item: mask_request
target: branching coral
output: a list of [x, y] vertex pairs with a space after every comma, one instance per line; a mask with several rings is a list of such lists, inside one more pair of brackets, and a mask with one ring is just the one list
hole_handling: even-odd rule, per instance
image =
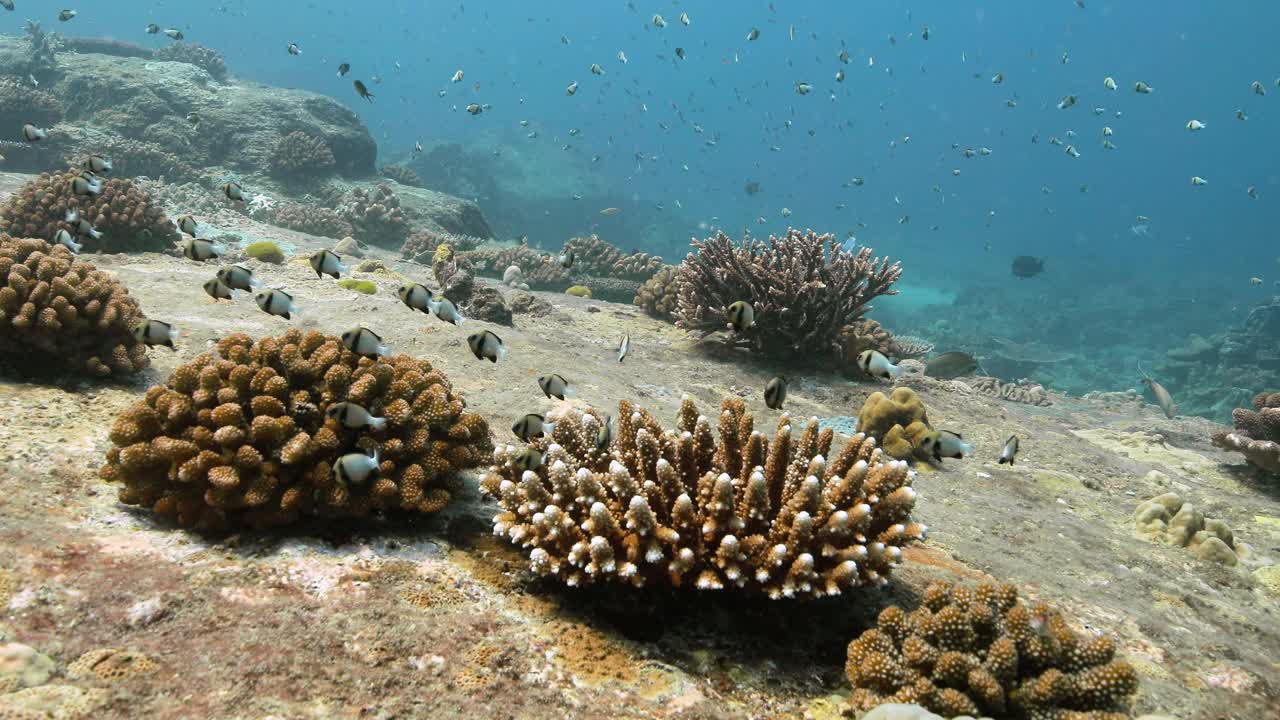
[[865, 401], [858, 418], [858, 430], [877, 440], [887, 456], [902, 460], [910, 459], [920, 448], [923, 440], [931, 428], [924, 404], [910, 388], [898, 387], [888, 397], [880, 392], [872, 393]]
[[417, 172], [406, 166], [393, 164], [383, 166], [379, 171], [381, 175], [402, 185], [420, 188], [424, 186], [421, 178]]
[[475, 236], [460, 235], [444, 232], [438, 232], [428, 229], [420, 229], [409, 235], [400, 249], [401, 257], [418, 262], [430, 261], [438, 247], [442, 244], [447, 244], [455, 251], [460, 252], [472, 250], [480, 245], [484, 240]]
[[857, 586], [885, 584], [903, 544], [924, 537], [925, 528], [908, 517], [916, 498], [907, 464], [886, 460], [869, 437], [856, 436], [829, 462], [833, 433], [819, 430], [815, 419], [795, 438], [785, 414], [772, 440], [757, 431], [740, 398], [723, 400], [717, 433], [688, 397], [681, 406], [676, 431], [664, 431], [649, 413], [624, 400], [619, 405], [616, 443], [598, 450], [599, 415], [585, 414], [560, 418], [550, 437], [534, 442], [544, 455], [535, 471], [516, 468], [520, 450], [508, 444], [495, 449], [494, 461], [480, 486], [498, 499], [504, 511], [495, 517], [495, 533], [530, 549], [531, 568], [574, 586], [606, 581], [642, 586], [651, 583], [706, 589], [741, 588], [777, 597], [833, 595]]
[[871, 249], [865, 247], [854, 253], [843, 250], [834, 236], [790, 229], [782, 238], [771, 236], [767, 243], [747, 237], [740, 247], [722, 232], [704, 241], [693, 240], [694, 250], [682, 264], [677, 325], [704, 336], [726, 329], [726, 309], [736, 301], [749, 301], [755, 309], [755, 325], [730, 339], [765, 354], [790, 357], [807, 356], [832, 351], [842, 327], [860, 318], [869, 308], [867, 303], [880, 295], [897, 293], [891, 287], [901, 274], [901, 264], [871, 258]]
[[202, 68], [217, 81], [224, 82], [227, 77], [227, 69], [223, 55], [217, 51], [197, 43], [177, 42], [155, 51], [153, 55], [154, 60], [181, 62]]
[[[206, 353], [176, 369], [166, 384], [150, 387], [144, 400], [117, 416], [109, 437], [114, 444], [99, 475], [105, 480], [124, 484], [119, 493], [121, 502], [149, 508], [186, 526], [215, 529], [245, 524], [257, 527], [284, 525], [305, 516], [345, 517], [398, 508], [426, 513], [437, 512], [449, 501], [455, 472], [480, 463], [492, 448], [486, 421], [466, 411], [445, 377], [428, 362], [401, 355], [390, 358], [364, 359], [345, 349], [338, 338], [293, 330], [280, 337], [255, 340], [244, 334], [231, 334], [218, 342], [215, 353]], [[377, 452], [380, 472], [362, 482], [342, 483], [332, 470], [335, 460], [351, 452]], [[326, 416], [330, 407], [345, 400], [387, 420], [384, 429], [351, 429]]]
[[667, 321], [673, 321], [678, 299], [678, 286], [679, 268], [675, 266], [664, 266], [640, 287], [633, 301], [635, 305], [643, 309], [646, 314]]
[[936, 583], [925, 590], [923, 606], [909, 613], [894, 605], [881, 612], [877, 628], [868, 630], [848, 646], [846, 672], [854, 689], [850, 702], [857, 713], [886, 702], [915, 703], [947, 717], [984, 713], [995, 717], [1034, 720], [1127, 720], [1129, 714], [1118, 711], [1126, 698], [1137, 690], [1138, 678], [1133, 666], [1115, 658], [1115, 643], [1108, 635], [1083, 636], [1074, 632], [1060, 612], [1044, 603], [1024, 604], [1014, 586], [986, 584], [971, 588]]
[[575, 260], [572, 272], [598, 278], [610, 277], [633, 280], [642, 282], [652, 277], [662, 266], [662, 258], [644, 253], [628, 254], [594, 235], [584, 237], [575, 237], [566, 242], [564, 251], [574, 253]]
[[532, 287], [539, 289], [563, 289], [569, 286], [570, 274], [555, 257], [544, 253], [540, 253], [524, 245], [517, 245], [499, 251], [491, 258], [483, 251], [473, 251], [468, 255], [475, 263], [484, 262], [488, 273], [500, 277], [505, 273], [506, 269], [513, 265], [520, 267], [525, 282]]
[[317, 236], [333, 238], [344, 238], [352, 235], [354, 227], [330, 208], [311, 206], [289, 202], [284, 202], [279, 204], [269, 212], [264, 213], [263, 219], [277, 226]]
[[1245, 408], [1236, 408], [1232, 413], [1234, 429], [1220, 429], [1212, 435], [1213, 444], [1223, 449], [1242, 453], [1250, 464], [1269, 472], [1280, 474], [1280, 392], [1264, 392], [1254, 396], [1253, 403], [1256, 410], [1252, 411]]
[[0, 128], [4, 128], [4, 134], [15, 136], [24, 123], [31, 123], [41, 128], [46, 128], [61, 121], [64, 113], [63, 105], [52, 95], [12, 78], [0, 77]]
[[993, 377], [981, 376], [964, 379], [965, 384], [982, 394], [1010, 401], [1039, 406], [1047, 406], [1052, 405], [1052, 400], [1045, 388], [1039, 384], [1029, 380], [1021, 380], [1016, 383], [1005, 383]]
[[919, 337], [908, 335], [897, 335], [893, 337], [892, 356], [901, 359], [916, 359], [925, 356], [935, 348], [934, 343]]
[[145, 347], [134, 339], [133, 326], [144, 319], [137, 302], [116, 279], [72, 255], [68, 249], [36, 239], [15, 239], [0, 234], [0, 355], [20, 370], [43, 371], [50, 369], [65, 369], [99, 376], [132, 374], [148, 366]]
[[359, 187], [351, 191], [349, 200], [339, 208], [339, 214], [354, 227], [353, 236], [362, 242], [390, 249], [396, 249], [402, 246], [410, 231], [409, 222], [400, 205], [400, 201], [388, 185], [381, 185], [371, 192]]
[[20, 188], [0, 209], [0, 231], [15, 237], [32, 237], [51, 240], [59, 229], [75, 230], [65, 222], [66, 211], [74, 208], [102, 234], [102, 238], [83, 237], [78, 241], [84, 244], [86, 252], [102, 251], [119, 252], [170, 249], [178, 237], [174, 225], [147, 192], [130, 180], [119, 178], [103, 180], [100, 195], [75, 196], [68, 186], [76, 171], [55, 174], [45, 173]]
[[336, 160], [332, 151], [323, 139], [313, 137], [301, 131], [294, 131], [282, 137], [276, 144], [269, 155], [267, 161], [269, 172], [278, 177], [300, 179], [316, 179], [329, 174], [336, 167]]

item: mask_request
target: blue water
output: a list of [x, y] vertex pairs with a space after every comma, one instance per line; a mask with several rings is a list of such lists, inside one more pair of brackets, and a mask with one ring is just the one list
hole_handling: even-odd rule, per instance
[[[379, 144], [383, 162], [403, 161], [414, 144], [459, 143], [534, 178], [518, 191], [539, 194], [572, 220], [543, 232], [596, 231], [620, 246], [652, 250], [678, 260], [689, 237], [715, 227], [764, 234], [793, 224], [851, 237], [905, 263], [904, 295], [877, 303], [899, 332], [943, 335], [965, 324], [964, 310], [936, 304], [936, 298], [989, 297], [1008, 312], [983, 318], [989, 332], [1076, 351], [1093, 388], [1133, 387], [1133, 359], [1156, 359], [1194, 332], [1209, 335], [1241, 322], [1251, 307], [1279, 292], [1280, 250], [1272, 238], [1280, 212], [1276, 157], [1280, 157], [1280, 65], [1273, 47], [1280, 5], [1266, 2], [1217, 3], [1074, 0], [958, 2], [407, 2], [87, 2], [65, 27], [52, 21], [52, 4], [19, 0], [19, 12], [0, 15], [0, 32], [18, 33], [22, 18], [40, 12], [54, 29], [163, 46], [167, 39], [142, 33], [147, 22], [183, 28], [189, 40], [220, 49], [238, 77], [331, 94], [361, 114]], [[1045, 257], [1046, 274], [1024, 281], [1011, 276], [1010, 260], [1022, 254]], [[540, 235], [536, 202], [524, 218], [501, 217], [500, 233]], [[362, 79], [378, 97], [372, 105], [355, 98], [350, 79]], [[1087, 365], [1097, 352], [1112, 354], [1104, 371]], [[1113, 127], [1116, 150], [1103, 149], [1102, 127]], [[1077, 147], [1079, 159], [1048, 141], [1055, 136]], [[462, 110], [472, 101], [489, 106], [479, 117]], [[986, 147], [991, 155], [964, 158], [962, 149]], [[1150, 96], [1133, 92], [1139, 79], [1156, 89]], [[614, 217], [597, 214], [606, 203], [624, 209]], [[1079, 96], [1074, 108], [1056, 107], [1068, 93]], [[1194, 117], [1208, 128], [1193, 134], [1184, 127]], [[352, 77], [336, 77], [339, 62], [351, 63]], [[1250, 91], [1254, 79], [1264, 83], [1266, 97]], [[654, 28], [652, 14], [662, 13], [667, 27]], [[796, 93], [799, 81], [813, 84], [811, 94]], [[757, 195], [743, 192], [750, 180], [761, 184]], [[289, 42], [300, 44], [302, 56], [287, 55]], [[1208, 179], [1208, 186], [1192, 187], [1193, 174]], [[1105, 76], [1116, 78], [1118, 90], [1104, 89]]]

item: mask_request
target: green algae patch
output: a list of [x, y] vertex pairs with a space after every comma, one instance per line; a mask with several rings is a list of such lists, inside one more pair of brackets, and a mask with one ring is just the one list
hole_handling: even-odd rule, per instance
[[258, 241], [247, 246], [244, 251], [249, 257], [265, 263], [276, 264], [282, 264], [285, 260], [285, 256], [283, 252], [274, 242], [268, 241]]
[[574, 285], [565, 290], [565, 293], [577, 297], [586, 298], [588, 299], [592, 297], [592, 293], [589, 287], [581, 285]]
[[367, 295], [372, 295], [376, 293], [377, 287], [374, 282], [367, 280], [359, 280], [352, 278], [347, 278], [341, 280], [337, 283], [340, 287]]

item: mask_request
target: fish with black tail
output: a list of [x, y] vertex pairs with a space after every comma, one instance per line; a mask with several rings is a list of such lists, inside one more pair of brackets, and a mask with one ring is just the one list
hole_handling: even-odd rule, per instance
[[1015, 435], [1011, 435], [1004, 445], [998, 459], [998, 464], [1008, 464], [1012, 467], [1019, 449], [1019, 438]]

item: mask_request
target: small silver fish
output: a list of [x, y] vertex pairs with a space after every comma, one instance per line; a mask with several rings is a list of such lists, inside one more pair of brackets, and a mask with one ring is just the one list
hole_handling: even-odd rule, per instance
[[58, 16], [58, 21], [65, 22], [69, 21], [78, 15], [77, 11], [68, 9], [65, 9], [60, 12]]
[[666, 27], [666, 22], [662, 15], [658, 14], [654, 14], [652, 18], [652, 22], [654, 26], [658, 28], [662, 28]]
[[101, 181], [95, 177], [82, 175], [71, 178], [66, 185], [72, 194], [82, 196], [99, 194], [102, 189]]
[[1007, 440], [998, 458], [998, 464], [1008, 464], [1012, 467], [1019, 449], [1019, 438], [1015, 435], [1011, 435]]
[[459, 69], [451, 76], [451, 82], [457, 83], [463, 80], [464, 76], [463, 70]]
[[146, 320], [133, 327], [134, 336], [137, 341], [149, 346], [162, 345], [175, 350], [174, 340], [179, 336], [178, 330], [170, 324], [159, 320]]
[[507, 355], [507, 351], [500, 337], [491, 331], [485, 330], [471, 334], [467, 340], [470, 349], [477, 359], [483, 360], [487, 359], [496, 364], [499, 359], [504, 359]]
[[858, 367], [862, 369], [864, 373], [881, 379], [894, 380], [901, 374], [901, 368], [891, 363], [885, 355], [874, 349], [870, 349], [862, 352], [858, 357]]
[[476, 103], [471, 103], [466, 106], [465, 110], [470, 114], [474, 116], [483, 113], [483, 108], [480, 104]]
[[383, 417], [375, 417], [364, 407], [352, 402], [340, 402], [329, 406], [325, 413], [326, 417], [333, 420], [343, 427], [349, 429], [360, 429], [369, 428], [376, 431], [384, 430], [388, 421]]
[[219, 269], [216, 274], [217, 279], [233, 290], [251, 291], [255, 288], [261, 286], [261, 282], [253, 274], [252, 270], [241, 265], [234, 265]]
[[162, 32], [168, 37], [176, 41], [180, 41], [184, 39], [184, 33], [180, 29], [172, 28], [167, 28]]
[[628, 59], [624, 51], [620, 50], [617, 55], [617, 59], [623, 64], [628, 64]]
[[183, 254], [186, 258], [197, 261], [203, 261], [218, 257], [226, 251], [226, 247], [207, 239], [202, 239], [191, 237], [183, 246]]
[[512, 431], [520, 440], [527, 442], [553, 432], [555, 423], [546, 422], [544, 416], [536, 414], [527, 414], [513, 424]]
[[149, 23], [144, 30], [148, 34], [158, 34], [161, 30], [160, 26], [154, 23]]
[[813, 89], [811, 84], [806, 82], [801, 81], [796, 83], [795, 88], [796, 93], [802, 95], [808, 95]]
[[570, 96], [574, 95], [577, 91], [578, 87], [578, 82], [574, 81], [569, 83], [565, 91], [566, 95]]
[[341, 272], [348, 272], [348, 268], [342, 264], [340, 256], [328, 249], [321, 249], [310, 256], [309, 263], [319, 278], [327, 274], [336, 279], [340, 277]]
[[547, 398], [555, 397], [560, 400], [564, 400], [566, 396], [573, 396], [575, 393], [563, 376], [556, 374], [548, 374], [538, 378], [538, 384]]
[[1136, 81], [1134, 88], [1136, 93], [1143, 94], [1150, 94], [1153, 92], [1153, 88], [1145, 82], [1141, 81]]
[[292, 295], [281, 290], [275, 289], [262, 289], [255, 294], [255, 300], [260, 309], [269, 314], [281, 317], [287, 320], [292, 319], [292, 314], [300, 312], [299, 308], [294, 304]]
[[1259, 81], [1252, 81], [1251, 87], [1254, 93], [1261, 96], [1265, 96], [1266, 92], [1264, 85]]
[[379, 453], [376, 449], [372, 456], [359, 452], [347, 453], [338, 458], [333, 465], [333, 472], [339, 484], [344, 487], [354, 484], [362, 485], [377, 477], [380, 464]]
[[755, 313], [753, 305], [746, 301], [739, 300], [731, 304], [726, 311], [726, 320], [729, 326], [737, 333], [742, 333], [751, 328], [755, 322]]
[[687, 12], [681, 12], [679, 16], [679, 20], [682, 25], [689, 26], [691, 25], [691, 21], [689, 16]]
[[595, 75], [601, 75], [605, 74], [603, 68], [597, 63], [592, 63], [589, 67], [590, 72]]
[[196, 236], [197, 224], [193, 216], [185, 214], [178, 217], [175, 222], [179, 230], [183, 233], [194, 237]]
[[629, 333], [624, 335], [617, 350], [617, 358], [620, 363], [624, 361], [629, 354], [630, 342], [630, 336]]
[[345, 348], [356, 354], [366, 357], [390, 356], [390, 349], [382, 343], [382, 338], [372, 331], [362, 326], [358, 326], [345, 331], [340, 338]]
[[563, 268], [568, 269], [572, 267], [575, 261], [575, 255], [573, 249], [566, 249], [559, 257], [558, 261]]
[[767, 407], [774, 410], [782, 410], [786, 399], [788, 387], [788, 382], [785, 377], [778, 376], [771, 379], [766, 385], [764, 392], [764, 398]]
[[204, 283], [202, 287], [208, 295], [216, 300], [231, 300], [235, 298], [232, 289], [227, 286], [215, 277], [210, 279]]
[[761, 31], [757, 28], [753, 27], [749, 32], [746, 37], [747, 41], [753, 41], [757, 40], [760, 36]]

